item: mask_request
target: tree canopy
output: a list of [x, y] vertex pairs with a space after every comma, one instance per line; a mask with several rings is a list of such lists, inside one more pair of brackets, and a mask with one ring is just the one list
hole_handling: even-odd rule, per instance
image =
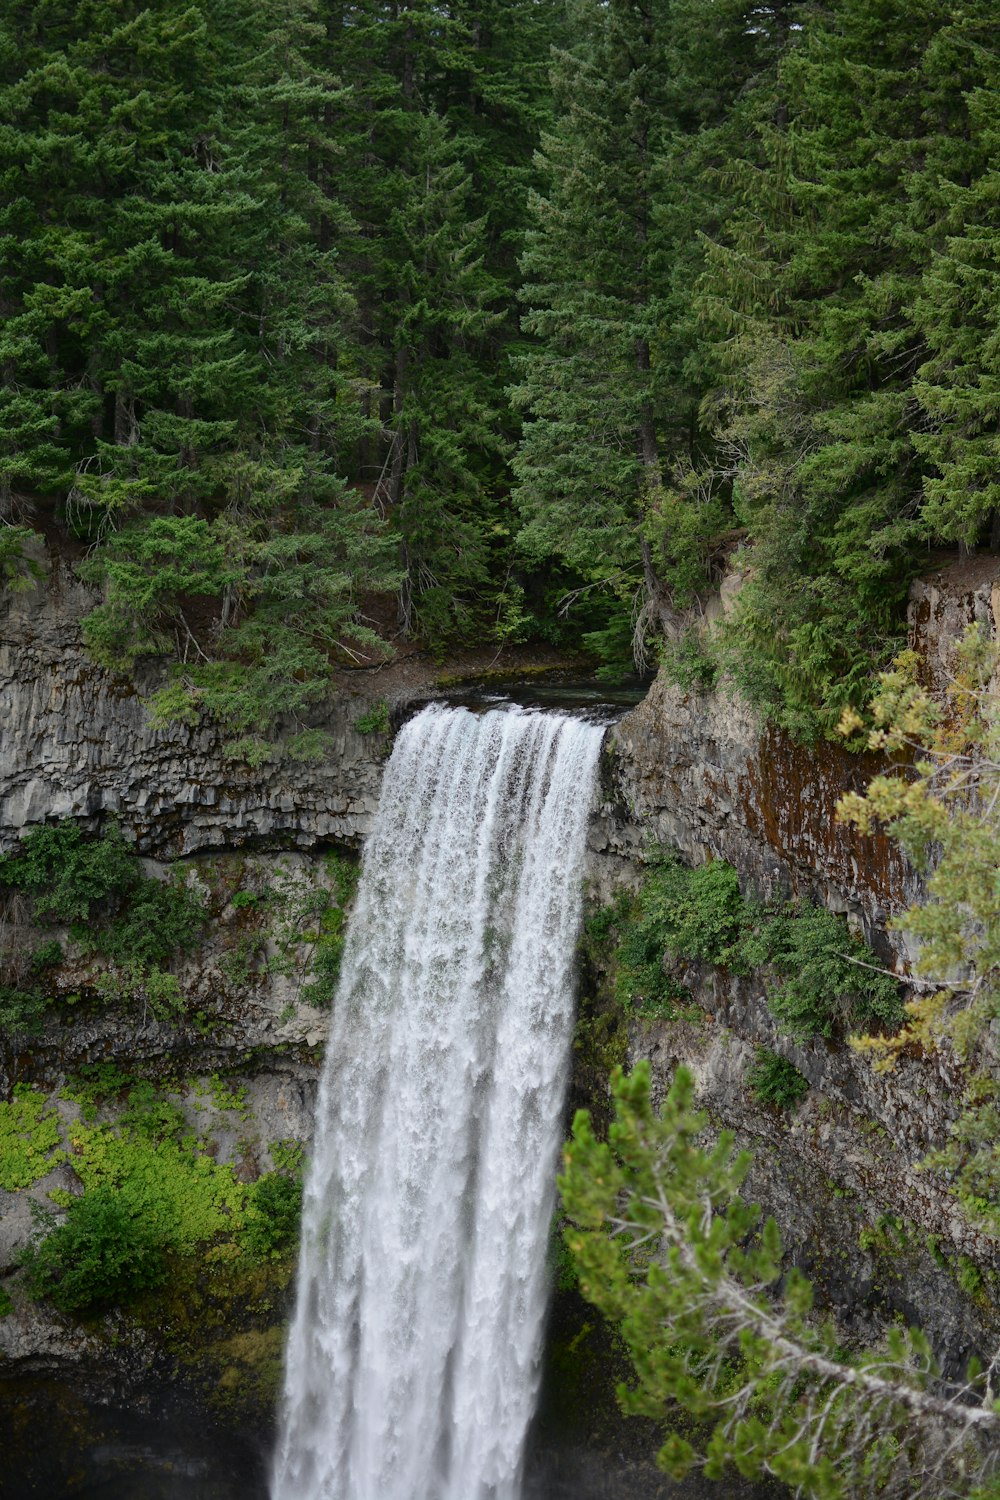
[[[247, 725], [273, 725], [286, 694], [290, 727], [326, 692], [333, 664], [375, 658], [405, 634], [431, 645], [531, 637], [586, 643], [618, 660], [632, 630], [688, 682], [726, 670], [761, 708], [803, 737], [832, 732], [845, 705], [861, 706], [898, 644], [908, 584], [930, 549], [1000, 545], [996, 480], [997, 30], [992, 4], [848, 0], [834, 6], [713, 0], [506, 0], [267, 0], [259, 6], [51, 1], [10, 7], [0, 25], [0, 416], [0, 575], [7, 586], [31, 585], [31, 527], [86, 545], [90, 579], [105, 592], [87, 635], [98, 658], [128, 670], [139, 656], [169, 651], [180, 670], [160, 712], [215, 714], [245, 747]], [[728, 570], [744, 581], [724, 629], [702, 628], [707, 599]]]

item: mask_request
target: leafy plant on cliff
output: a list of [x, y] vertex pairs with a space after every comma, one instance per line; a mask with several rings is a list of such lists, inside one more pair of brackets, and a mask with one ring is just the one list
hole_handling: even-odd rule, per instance
[[178, 877], [164, 881], [140, 878], [133, 887], [125, 910], [105, 925], [97, 928], [93, 935], [93, 945], [98, 952], [119, 964], [137, 963], [149, 967], [165, 966], [179, 954], [192, 952], [200, 940], [207, 918], [205, 899], [199, 890]]
[[296, 1241], [301, 1213], [302, 1182], [301, 1174], [291, 1174], [276, 1170], [261, 1176], [253, 1185], [248, 1196], [245, 1227], [242, 1238], [243, 1247], [252, 1259], [264, 1260], [278, 1258]]
[[51, 1215], [42, 1215], [41, 1227], [50, 1231], [31, 1243], [21, 1255], [29, 1293], [35, 1300], [46, 1299], [61, 1311], [75, 1315], [126, 1302], [141, 1291], [161, 1285], [166, 1275], [162, 1241], [155, 1228], [127, 1198], [109, 1188], [97, 1188], [72, 1201], [62, 1224], [55, 1225]]
[[772, 1476], [811, 1500], [940, 1500], [969, 1495], [1000, 1456], [1000, 1411], [990, 1382], [972, 1369], [965, 1387], [943, 1382], [922, 1333], [891, 1328], [881, 1346], [845, 1356], [832, 1323], [813, 1316], [811, 1286], [795, 1269], [783, 1274], [777, 1227], [739, 1195], [751, 1161], [725, 1132], [712, 1145], [705, 1140], [706, 1117], [693, 1109], [694, 1085], [690, 1072], [680, 1067], [659, 1116], [651, 1106], [649, 1065], [643, 1062], [629, 1078], [617, 1071], [613, 1080], [616, 1116], [606, 1143], [596, 1139], [586, 1110], [577, 1113], [559, 1189], [572, 1224], [566, 1234], [584, 1296], [620, 1327], [635, 1369], [635, 1385], [620, 1392], [625, 1411], [651, 1417], [669, 1428], [657, 1461], [675, 1479], [698, 1467], [707, 1478], [720, 1479], [732, 1464], [745, 1479]]
[[765, 932], [771, 955], [770, 961], [782, 981], [768, 992], [768, 1006], [783, 1032], [793, 1037], [830, 1036], [838, 1026], [848, 1030], [879, 1027], [896, 1030], [905, 1016], [897, 980], [878, 970], [877, 957], [857, 936], [849, 932], [844, 921], [823, 908], [804, 906], [777, 912], [770, 921]]
[[[94, 988], [108, 1000], [136, 1000], [161, 1019], [178, 1015], [185, 1009], [179, 980], [167, 970], [179, 955], [192, 952], [200, 940], [207, 917], [206, 897], [200, 885], [175, 876], [163, 882], [143, 875], [137, 858], [114, 823], [100, 836], [87, 835], [76, 823], [67, 821], [29, 831], [15, 852], [0, 861], [0, 883], [30, 898], [33, 921], [40, 924], [66, 923], [82, 947], [111, 961], [94, 982]], [[26, 960], [11, 948], [4, 948], [0, 970], [0, 1030], [14, 1038], [36, 1029], [53, 999], [44, 986], [45, 972], [58, 966], [63, 957], [59, 942], [52, 940], [35, 947]]]
[[[906, 1005], [905, 1025], [893, 1036], [860, 1037], [853, 1045], [870, 1056], [877, 1071], [890, 1071], [904, 1053], [932, 1054], [944, 1046], [965, 1063], [967, 1083], [963, 1106], [944, 1143], [930, 1154], [927, 1164], [944, 1170], [969, 1214], [994, 1226], [1000, 1223], [1000, 1178], [994, 1148], [1000, 1126], [1000, 1084], [990, 1028], [1000, 1010], [1000, 704], [995, 687], [997, 649], [973, 626], [960, 643], [944, 702], [934, 697], [921, 679], [921, 661], [911, 652], [904, 653], [880, 679], [880, 690], [873, 705], [869, 744], [899, 758], [899, 770], [874, 778], [864, 795], [850, 794], [841, 800], [837, 815], [866, 832], [878, 822], [886, 826], [926, 877], [926, 898], [894, 919], [893, 926], [917, 939], [920, 949], [921, 994]], [[842, 732], [854, 736], [863, 725], [859, 715], [844, 714]]]
[[[69, 1130], [73, 1169], [85, 1188], [81, 1198], [59, 1190], [51, 1195], [68, 1216], [61, 1226], [47, 1213], [40, 1217], [35, 1238], [24, 1259], [31, 1296], [47, 1298], [64, 1311], [80, 1313], [127, 1301], [143, 1290], [160, 1284], [168, 1256], [174, 1268], [191, 1263], [275, 1262], [285, 1257], [297, 1234], [301, 1195], [302, 1149], [295, 1141], [279, 1141], [270, 1145], [276, 1168], [249, 1186], [238, 1180], [232, 1163], [217, 1163], [210, 1148], [194, 1136], [175, 1097], [148, 1081], [130, 1078], [115, 1067], [101, 1066], [69, 1095], [84, 1104], [83, 1116]], [[60, 1157], [51, 1155], [55, 1117], [44, 1112], [44, 1097], [18, 1092], [14, 1148], [9, 1154], [17, 1187], [34, 1180]], [[97, 1101], [107, 1108], [116, 1100], [113, 1118], [97, 1121]], [[32, 1131], [28, 1166], [23, 1162], [25, 1130]], [[4, 1106], [0, 1106], [0, 1166], [5, 1158], [3, 1146]], [[227, 1089], [226, 1098], [239, 1100], [240, 1089]]]
[[34, 919], [50, 923], [87, 923], [102, 905], [127, 893], [140, 879], [136, 859], [115, 823], [98, 839], [88, 835], [74, 822], [68, 821], [32, 830], [24, 835], [16, 852], [0, 859], [0, 883], [28, 892], [34, 899]]
[[809, 1082], [788, 1059], [764, 1047], [757, 1047], [754, 1062], [747, 1074], [747, 1085], [753, 1096], [761, 1103], [772, 1105], [783, 1111], [793, 1109], [809, 1091]]
[[58, 1116], [48, 1105], [44, 1093], [25, 1084], [19, 1084], [14, 1087], [12, 1099], [8, 1102], [0, 1101], [0, 1188], [11, 1193], [30, 1186], [66, 1157], [61, 1145]]
[[26, 555], [26, 548], [33, 542], [37, 543], [36, 534], [26, 527], [0, 521], [0, 591], [6, 589], [14, 594], [32, 588], [39, 579], [44, 576], [44, 569], [32, 558]]
[[825, 909], [786, 902], [767, 905], [743, 898], [736, 871], [724, 861], [714, 860], [692, 870], [671, 856], [652, 860], [637, 898], [621, 898], [613, 920], [620, 936], [615, 955], [616, 991], [621, 1002], [661, 1013], [687, 993], [665, 968], [664, 957], [718, 965], [744, 976], [762, 971], [773, 978], [768, 987], [768, 1005], [783, 1031], [793, 1037], [828, 1036], [838, 1027], [898, 1026], [904, 1017], [897, 983], [878, 969], [876, 957], [840, 918]]

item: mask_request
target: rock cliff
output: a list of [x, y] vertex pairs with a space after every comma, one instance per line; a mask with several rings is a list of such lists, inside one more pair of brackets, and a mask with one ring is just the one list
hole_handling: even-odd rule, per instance
[[[310, 999], [315, 938], [307, 922], [288, 928], [288, 906], [232, 902], [233, 893], [329, 889], [321, 855], [330, 844], [357, 850], [376, 804], [390, 737], [359, 733], [355, 721], [384, 685], [346, 686], [316, 719], [329, 736], [327, 754], [313, 764], [273, 760], [251, 769], [227, 758], [223, 739], [212, 727], [151, 726], [144, 700], [166, 668], [152, 668], [135, 683], [93, 666], [81, 647], [80, 621], [94, 600], [57, 560], [43, 586], [0, 602], [0, 850], [12, 847], [26, 827], [71, 817], [96, 830], [112, 814], [158, 874], [180, 867], [215, 890], [211, 937], [178, 971], [198, 1021], [178, 1026], [128, 1009], [85, 1004], [48, 1023], [41, 1037], [7, 1061], [9, 1075], [40, 1082], [57, 1106], [61, 1080], [85, 1063], [125, 1061], [173, 1080], [178, 1104], [206, 1127], [218, 1160], [240, 1161], [248, 1174], [269, 1167], [268, 1141], [280, 1136], [306, 1140], [327, 1013]], [[702, 1021], [629, 1021], [628, 1055], [651, 1057], [660, 1090], [679, 1060], [695, 1068], [710, 1115], [756, 1148], [752, 1192], [779, 1218], [790, 1257], [815, 1276], [847, 1327], [869, 1338], [892, 1317], [924, 1322], [951, 1370], [1000, 1332], [998, 1243], [965, 1221], [943, 1181], [918, 1169], [929, 1145], [941, 1140], [962, 1089], [962, 1070], [953, 1061], [912, 1059], [882, 1078], [840, 1042], [793, 1043], [777, 1034], [766, 1005], [766, 975], [750, 982], [718, 970], [689, 968], [681, 977], [703, 1011]], [[643, 856], [653, 844], [676, 848], [690, 864], [721, 856], [735, 866], [746, 889], [767, 896], [791, 892], [848, 915], [888, 961], [904, 969], [911, 956], [885, 923], [919, 891], [914, 873], [886, 839], [862, 839], [835, 824], [833, 810], [844, 790], [864, 784], [878, 763], [826, 745], [804, 750], [726, 694], [689, 695], [661, 680], [608, 735], [590, 843], [595, 891], [640, 879]], [[159, 1367], [150, 1330], [77, 1330], [21, 1300], [15, 1318], [0, 1319], [0, 1370], [46, 1374], [75, 1359], [98, 1370], [110, 1346], [134, 1351], [115, 1366], [119, 1390]], [[943, 681], [951, 643], [969, 619], [996, 630], [999, 570], [992, 565], [942, 569], [914, 590], [912, 637]], [[747, 1067], [761, 1042], [787, 1056], [810, 1082], [809, 1096], [788, 1116], [755, 1102], [747, 1088]], [[203, 1115], [204, 1082], [217, 1069], [247, 1088], [247, 1121]], [[8, 1268], [29, 1227], [23, 1196], [1, 1194], [0, 1275]], [[69, 943], [58, 983], [63, 993], [94, 993], [93, 960]], [[388, 691], [397, 719], [428, 686], [412, 680]]]
[[226, 757], [224, 737], [213, 727], [152, 726], [144, 698], [164, 680], [165, 668], [152, 666], [133, 681], [97, 667], [83, 651], [79, 625], [96, 598], [55, 558], [46, 582], [21, 594], [0, 595], [0, 849], [9, 848], [24, 827], [69, 816], [93, 827], [112, 814], [143, 853], [170, 856], [253, 846], [306, 849], [330, 840], [356, 847], [366, 831], [378, 797], [386, 736], [361, 734], [352, 727], [371, 698], [348, 690], [336, 696], [318, 722], [328, 737], [326, 755], [318, 762], [268, 761], [253, 769]]

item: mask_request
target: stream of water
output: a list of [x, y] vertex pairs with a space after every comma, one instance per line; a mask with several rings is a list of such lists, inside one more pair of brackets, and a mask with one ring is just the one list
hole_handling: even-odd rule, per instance
[[524, 1442], [536, 1397], [546, 1294], [545, 1261], [573, 1017], [573, 956], [580, 915], [585, 833], [603, 730], [586, 722], [553, 714], [430, 706], [401, 729], [386, 771], [379, 810], [364, 855], [318, 1102], [316, 1141], [305, 1193], [297, 1305], [289, 1337], [281, 1428], [272, 1481], [272, 1500], [518, 1500]]

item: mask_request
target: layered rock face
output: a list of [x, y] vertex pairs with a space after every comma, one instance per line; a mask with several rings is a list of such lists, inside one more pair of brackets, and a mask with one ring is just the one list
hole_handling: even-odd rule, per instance
[[[651, 1056], [660, 1090], [680, 1060], [693, 1066], [712, 1117], [756, 1148], [751, 1193], [777, 1215], [791, 1257], [819, 1279], [837, 1313], [866, 1338], [892, 1315], [927, 1325], [951, 1369], [1000, 1329], [992, 1278], [1000, 1273], [998, 1242], [968, 1225], [943, 1181], [917, 1169], [930, 1144], [941, 1142], [962, 1094], [962, 1069], [948, 1061], [911, 1059], [886, 1078], [840, 1044], [820, 1040], [799, 1046], [778, 1035], [766, 1006], [766, 975], [752, 982], [707, 969], [681, 976], [704, 1011], [704, 1020], [630, 1024], [630, 1054]], [[221, 736], [209, 727], [151, 727], [144, 698], [164, 678], [151, 670], [137, 685], [94, 666], [82, 649], [79, 624], [94, 598], [55, 563], [48, 581], [33, 591], [0, 601], [0, 848], [10, 848], [27, 826], [71, 816], [96, 829], [112, 813], [144, 854], [201, 868], [218, 856], [259, 860], [239, 881], [263, 892], [281, 878], [323, 883], [314, 854], [328, 843], [359, 847], [376, 804], [389, 737], [360, 734], [353, 724], [381, 687], [337, 696], [321, 717], [330, 738], [327, 756], [312, 765], [273, 761], [252, 769], [226, 758]], [[904, 967], [911, 956], [884, 923], [919, 892], [914, 873], [884, 838], [863, 839], [835, 824], [834, 806], [846, 789], [864, 786], [879, 764], [825, 745], [806, 750], [761, 724], [746, 705], [721, 694], [689, 695], [659, 679], [643, 702], [609, 733], [603, 757], [602, 799], [591, 825], [592, 874], [598, 891], [640, 878], [643, 856], [655, 844], [678, 849], [690, 864], [718, 856], [734, 864], [746, 889], [761, 895], [797, 893], [846, 914], [890, 962]], [[48, 1082], [85, 1060], [118, 1059], [158, 1068], [174, 1051], [188, 1074], [245, 1066], [258, 1137], [308, 1135], [311, 1088], [327, 1016], [308, 1001], [309, 947], [304, 937], [277, 963], [278, 928], [250, 932], [248, 910], [230, 905], [218, 917], [213, 938], [180, 972], [184, 988], [213, 1019], [206, 1033], [110, 1012], [50, 1022], [29, 1063]], [[970, 619], [996, 632], [999, 568], [990, 561], [940, 570], [914, 589], [911, 633], [943, 684], [952, 643]], [[787, 1117], [752, 1100], [746, 1075], [758, 1043], [787, 1055], [810, 1081], [809, 1097]], [[8, 1357], [30, 1369], [73, 1356], [56, 1324], [26, 1307], [24, 1322], [9, 1326]], [[391, 695], [397, 712], [426, 689], [412, 686]], [[64, 974], [66, 984], [88, 982], [82, 970]], [[221, 1160], [238, 1144], [220, 1138]], [[274, 1115], [288, 1107], [287, 1130]]]
[[690, 864], [714, 857], [726, 859], [737, 869], [743, 883], [763, 898], [795, 893], [856, 917], [868, 936], [881, 933], [888, 915], [909, 903], [916, 889], [915, 875], [884, 836], [862, 837], [835, 822], [836, 801], [848, 790], [863, 788], [880, 767], [874, 756], [853, 756], [826, 742], [807, 748], [796, 744], [781, 730], [763, 725], [744, 701], [718, 693], [699, 695], [686, 693], [660, 677], [644, 700], [611, 734], [603, 785], [606, 800], [594, 842], [595, 851], [633, 862], [654, 846], [678, 849]]
[[357, 846], [367, 829], [377, 801], [386, 737], [359, 734], [353, 727], [367, 700], [344, 694], [331, 703], [320, 725], [328, 734], [328, 750], [322, 762], [299, 764], [285, 759], [250, 768], [226, 757], [223, 737], [214, 727], [152, 726], [145, 697], [164, 681], [164, 671], [147, 670], [136, 683], [96, 666], [83, 651], [79, 624], [97, 600], [55, 559], [48, 580], [21, 594], [0, 596], [0, 849], [9, 848], [26, 826], [69, 817], [94, 825], [113, 814], [142, 853], [171, 856], [246, 846], [306, 848], [327, 840]]
[[[879, 833], [867, 838], [835, 821], [836, 802], [848, 791], [861, 790], [887, 766], [879, 756], [851, 754], [825, 741], [805, 748], [776, 727], [764, 725], [744, 701], [724, 693], [689, 694], [659, 677], [643, 702], [610, 733], [603, 777], [604, 803], [591, 840], [596, 855], [632, 863], [653, 845], [677, 849], [693, 865], [718, 856], [734, 865], [744, 886], [763, 898], [791, 892], [846, 915], [885, 957], [904, 971], [914, 956], [901, 935], [886, 933], [886, 921], [920, 897], [920, 881], [897, 847]], [[997, 638], [1000, 615], [1000, 559], [989, 557], [945, 565], [912, 586], [909, 614], [909, 645], [923, 656], [928, 683], [939, 693], [945, 692], [957, 642], [968, 625], [978, 624], [988, 637]]]

